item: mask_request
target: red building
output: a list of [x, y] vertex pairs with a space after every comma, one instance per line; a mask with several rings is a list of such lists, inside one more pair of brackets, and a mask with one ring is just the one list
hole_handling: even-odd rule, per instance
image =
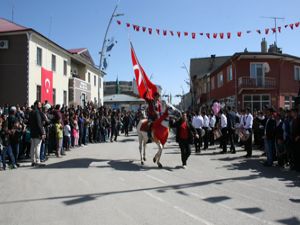
[[292, 108], [294, 103], [294, 99], [298, 94], [300, 86], [300, 58], [292, 55], [284, 54], [275, 45], [271, 45], [268, 53], [264, 43], [262, 41], [262, 52], [246, 52], [236, 53], [232, 56], [226, 59], [226, 61], [212, 70], [207, 75], [202, 77], [193, 83], [195, 89], [203, 90], [202, 84], [208, 87], [206, 92], [200, 91], [198, 95], [194, 99], [201, 99], [200, 103], [198, 107], [205, 105], [210, 105], [213, 100], [216, 99], [227, 105], [235, 106], [238, 110], [249, 106], [251, 110], [262, 110], [265, 105], [271, 105], [275, 108]]

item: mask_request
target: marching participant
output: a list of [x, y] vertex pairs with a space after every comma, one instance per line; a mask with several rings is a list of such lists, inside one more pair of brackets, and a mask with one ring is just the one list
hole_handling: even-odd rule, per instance
[[246, 112], [244, 117], [243, 118], [243, 123], [244, 121], [243, 127], [249, 134], [248, 138], [245, 142], [245, 149], [247, 152], [248, 153], [244, 156], [247, 157], [251, 157], [252, 155], [252, 133], [253, 117], [251, 113], [250, 112], [250, 108], [246, 108]]
[[192, 124], [195, 129], [196, 129], [198, 136], [198, 138], [195, 138], [194, 145], [195, 143], [195, 151], [199, 153], [200, 153], [200, 148], [202, 147], [202, 143], [201, 132], [203, 124], [203, 118], [197, 111], [196, 115], [193, 116], [192, 120]]

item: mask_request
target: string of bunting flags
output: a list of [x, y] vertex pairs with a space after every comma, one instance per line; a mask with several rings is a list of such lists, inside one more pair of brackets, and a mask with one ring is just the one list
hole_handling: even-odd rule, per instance
[[[132, 29], [137, 32], [142, 31], [143, 33], [147, 33], [151, 35], [155, 33], [159, 36], [174, 36], [179, 38], [184, 37], [190, 37], [195, 40], [197, 36], [202, 36], [207, 38], [208, 39], [225, 39], [225, 38], [229, 39], [236, 35], [236, 36], [240, 38], [244, 33], [248, 34], [252, 33], [265, 34], [267, 35], [271, 33], [273, 34], [277, 32], [280, 33], [282, 32], [282, 27], [281, 26], [270, 28], [252, 30], [248, 30], [244, 32], [240, 31], [236, 32], [220, 32], [216, 33], [194, 32], [187, 32], [175, 31], [167, 29], [154, 28], [143, 26], [138, 25], [127, 22], [124, 22], [120, 20], [116, 20], [117, 24], [121, 26], [124, 25], [129, 29], [133, 28]], [[284, 25], [284, 28], [294, 30], [294, 28], [298, 28], [300, 24], [300, 22], [294, 22], [296, 23], [292, 23]]]

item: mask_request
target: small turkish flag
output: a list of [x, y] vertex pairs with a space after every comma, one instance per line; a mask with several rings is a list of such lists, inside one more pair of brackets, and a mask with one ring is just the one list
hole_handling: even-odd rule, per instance
[[242, 33], [243, 32], [237, 32], [237, 36], [240, 37], [241, 37]]
[[46, 100], [51, 104], [53, 104], [53, 72], [47, 70], [43, 68], [41, 70], [41, 102], [45, 102]]
[[117, 24], [120, 25], [121, 25], [121, 21], [119, 20], [117, 20]]

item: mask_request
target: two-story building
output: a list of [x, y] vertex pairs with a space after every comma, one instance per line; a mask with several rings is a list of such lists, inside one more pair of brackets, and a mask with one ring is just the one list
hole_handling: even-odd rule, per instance
[[[282, 54], [280, 49], [277, 48], [276, 45], [271, 45], [268, 51], [263, 47], [261, 52], [244, 52], [236, 53], [227, 59], [223, 64], [211, 71], [209, 75], [210, 85], [209, 96], [206, 101], [201, 103], [209, 105], [215, 98], [222, 103], [236, 107], [238, 110], [249, 106], [251, 110], [262, 110], [265, 105], [271, 105], [276, 108], [289, 108], [293, 107], [294, 98], [298, 95], [300, 84], [300, 58], [298, 57], [286, 54]], [[262, 43], [262, 47], [267, 45], [263, 43]]]
[[43, 70], [51, 72], [51, 85], [48, 79], [46, 83], [52, 94], [50, 103], [55, 104], [78, 104], [82, 105], [88, 101], [92, 101], [97, 104], [103, 104], [103, 73], [95, 65], [87, 49], [77, 49], [67, 50], [33, 29], [25, 27], [4, 19], [0, 19], [0, 75], [1, 79], [0, 86], [0, 104], [22, 104], [26, 103], [32, 105], [35, 100], [41, 100], [42, 92], [45, 92], [45, 86], [43, 79]]

